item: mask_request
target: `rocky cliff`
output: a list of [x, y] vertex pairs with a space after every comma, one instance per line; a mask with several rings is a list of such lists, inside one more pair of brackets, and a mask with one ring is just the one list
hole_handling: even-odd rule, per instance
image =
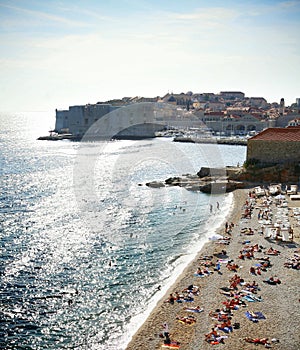
[[206, 193], [220, 193], [229, 192], [241, 188], [250, 187], [254, 184], [259, 184], [264, 183], [268, 184], [272, 183], [293, 184], [298, 184], [300, 177], [300, 165], [296, 164], [286, 164], [282, 165], [276, 165], [265, 167], [258, 167], [254, 165], [249, 165], [246, 167], [236, 167], [214, 168], [202, 167], [196, 175], [184, 175], [180, 177], [172, 177], [167, 179], [163, 182], [154, 181], [146, 184], [147, 186], [156, 188], [168, 186], [177, 186], [186, 188], [187, 190], [200, 191]]

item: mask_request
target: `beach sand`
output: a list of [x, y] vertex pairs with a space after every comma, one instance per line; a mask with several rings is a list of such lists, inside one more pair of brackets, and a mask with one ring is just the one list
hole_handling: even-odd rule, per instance
[[[253, 344], [245, 342], [244, 337], [276, 339], [280, 342], [271, 342], [271, 347], [275, 349], [293, 350], [300, 349], [300, 320], [299, 315], [300, 287], [300, 270], [284, 267], [284, 262], [297, 251], [299, 254], [299, 244], [300, 231], [293, 217], [290, 218], [294, 232], [294, 243], [284, 243], [280, 241], [272, 242], [265, 239], [263, 235], [256, 231], [254, 235], [248, 236], [241, 233], [241, 228], [250, 227], [258, 232], [262, 225], [258, 222], [257, 214], [261, 204], [261, 200], [257, 200], [251, 219], [241, 219], [244, 204], [247, 198], [248, 190], [235, 190], [234, 195], [234, 201], [232, 209], [225, 221], [232, 222], [236, 225], [232, 228], [230, 244], [226, 245], [210, 242], [205, 245], [194, 260], [186, 268], [152, 312], [133, 337], [126, 349], [131, 350], [161, 349], [164, 339], [159, 336], [163, 331], [162, 325], [165, 321], [168, 325], [171, 340], [180, 342], [180, 350], [228, 349], [232, 350], [251, 349], [258, 348]], [[226, 335], [225, 344], [212, 345], [205, 341], [205, 336], [218, 321], [213, 320], [209, 313], [225, 306], [221, 303], [231, 299], [220, 293], [222, 287], [229, 287], [229, 280], [235, 273], [227, 269], [225, 264], [221, 264], [220, 274], [216, 271], [203, 278], [194, 276], [203, 256], [213, 256], [212, 262], [216, 263], [220, 257], [232, 260], [241, 267], [237, 270], [237, 274], [247, 282], [256, 281], [260, 289], [256, 295], [263, 297], [261, 302], [246, 302], [246, 306], [239, 306], [238, 310], [233, 310], [232, 323], [239, 323], [241, 327], [228, 334], [219, 331], [220, 335]], [[259, 261], [252, 259], [238, 260], [239, 253], [244, 245], [245, 240], [251, 241], [250, 245], [257, 244], [264, 247], [261, 252], [254, 252], [254, 258], [265, 257], [264, 251], [271, 247], [280, 251], [279, 255], [270, 257], [272, 267], [258, 275], [251, 275], [249, 271], [251, 266], [255, 266]], [[192, 303], [188, 302], [171, 304], [164, 302], [168, 297], [170, 293], [181, 292], [190, 285], [200, 286], [200, 293]], [[247, 319], [245, 315], [245, 311], [261, 311], [267, 319], [255, 323]], [[176, 320], [176, 316], [185, 316], [193, 314], [197, 321], [191, 325], [183, 324]], [[272, 276], [277, 276], [283, 283], [275, 285], [270, 285], [262, 281]], [[184, 310], [184, 307], [199, 306], [205, 309], [200, 313], [190, 313]], [[224, 235], [226, 228], [222, 225], [217, 232]], [[274, 214], [277, 209], [273, 203], [270, 208]], [[227, 256], [218, 255], [222, 250], [226, 250]], [[289, 201], [289, 207], [298, 205]], [[257, 346], [263, 348], [264, 344]], [[240, 285], [239, 290], [244, 289]], [[212, 266], [208, 269], [213, 271]]]

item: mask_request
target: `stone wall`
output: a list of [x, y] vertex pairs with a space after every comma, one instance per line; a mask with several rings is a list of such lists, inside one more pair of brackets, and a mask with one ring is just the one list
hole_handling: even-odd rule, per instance
[[255, 140], [249, 139], [247, 146], [247, 161], [254, 159], [259, 161], [264, 164], [267, 163], [277, 163], [296, 162], [300, 162], [300, 142], [277, 141]]

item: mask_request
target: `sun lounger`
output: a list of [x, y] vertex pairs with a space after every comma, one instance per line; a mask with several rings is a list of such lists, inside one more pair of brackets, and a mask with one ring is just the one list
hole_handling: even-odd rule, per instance
[[290, 199], [293, 200], [300, 200], [300, 195], [290, 195]]

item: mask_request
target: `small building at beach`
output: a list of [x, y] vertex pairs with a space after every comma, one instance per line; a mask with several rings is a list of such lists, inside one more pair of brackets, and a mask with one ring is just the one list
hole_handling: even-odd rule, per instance
[[248, 140], [247, 147], [247, 162], [254, 162], [264, 164], [271, 164], [296, 163], [300, 162], [300, 129], [299, 125], [294, 127], [282, 128], [268, 128]]

